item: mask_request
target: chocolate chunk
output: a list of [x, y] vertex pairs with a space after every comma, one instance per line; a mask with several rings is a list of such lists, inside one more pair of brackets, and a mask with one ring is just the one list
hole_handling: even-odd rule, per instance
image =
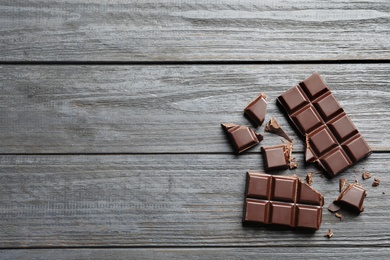
[[311, 172], [307, 174], [306, 179], [307, 184], [311, 186], [312, 182], [313, 184], [312, 173]]
[[360, 212], [362, 212], [364, 209], [363, 205], [364, 199], [366, 195], [366, 191], [360, 184], [354, 183], [350, 183], [352, 184], [348, 184], [344, 191], [343, 191], [334, 202], [344, 207]]
[[343, 215], [340, 213], [336, 212], [335, 215], [336, 217], [340, 219], [341, 222], [343, 218]]
[[265, 132], [269, 132], [280, 136], [284, 138], [290, 142], [292, 142], [292, 141], [282, 128], [280, 126], [274, 117], [271, 117], [270, 121], [267, 123], [264, 130]]
[[373, 176], [368, 172], [363, 172], [362, 175], [362, 179], [365, 180], [370, 178]]
[[244, 222], [260, 223], [267, 224], [284, 225], [292, 227], [315, 229], [319, 229], [322, 219], [322, 208], [324, 201], [324, 197], [301, 180], [296, 177], [274, 176], [262, 173], [248, 172], [247, 174], [245, 200], [243, 219]]
[[377, 178], [374, 178], [374, 182], [372, 184], [373, 187], [375, 187], [379, 186], [380, 182], [381, 181]]
[[333, 201], [328, 207], [327, 209], [331, 212], [333, 213], [338, 211], [338, 209], [339, 211], [341, 207], [335, 203]]
[[346, 183], [346, 179], [340, 179], [339, 182], [339, 191], [340, 193], [343, 189]]
[[264, 93], [260, 93], [259, 96], [252, 100], [244, 110], [244, 115], [248, 117], [256, 127], [261, 126], [264, 121], [265, 117], [266, 109], [267, 105], [266, 96]]
[[333, 232], [330, 228], [328, 231], [324, 236], [324, 237], [328, 237], [329, 238], [333, 237]]
[[225, 130], [228, 135], [230, 140], [233, 145], [235, 150], [238, 154], [258, 144], [263, 140], [263, 136], [260, 134], [255, 133], [251, 128], [234, 124], [222, 124], [223, 129]]
[[371, 149], [351, 121], [335, 98], [318, 73], [314, 74], [299, 84], [278, 97], [278, 101], [286, 111], [289, 117], [300, 133], [307, 138], [307, 144], [305, 157], [307, 162], [317, 162], [329, 175], [333, 177], [354, 164], [371, 153]]
[[266, 172], [274, 170], [286, 169], [290, 167], [290, 163], [292, 160], [291, 155], [292, 157], [292, 144], [290, 143], [288, 144], [277, 145], [275, 146], [261, 147], [261, 151], [263, 156], [265, 170]]

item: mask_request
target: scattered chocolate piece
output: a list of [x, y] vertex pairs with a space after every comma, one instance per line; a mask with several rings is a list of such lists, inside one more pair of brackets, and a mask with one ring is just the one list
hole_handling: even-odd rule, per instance
[[354, 183], [350, 183], [338, 197], [334, 202], [338, 204], [359, 212], [362, 212], [364, 209], [363, 205], [364, 199], [366, 195], [366, 191], [360, 184]]
[[292, 140], [285, 132], [280, 126], [274, 117], [271, 117], [270, 121], [266, 124], [264, 131], [272, 133], [282, 137], [289, 141], [291, 144], [292, 142]]
[[362, 179], [365, 180], [370, 178], [373, 176], [368, 172], [363, 172], [362, 175]]
[[291, 158], [292, 156], [292, 143], [287, 143], [289, 144], [285, 144], [273, 146], [261, 147], [261, 151], [263, 156], [265, 170], [266, 172], [274, 170], [286, 169], [290, 167], [292, 169], [294, 165], [294, 161], [297, 162]]
[[327, 209], [331, 212], [333, 213], [338, 211], [338, 209], [339, 211], [341, 207], [333, 202], [328, 206], [328, 207]]
[[333, 237], [333, 232], [330, 228], [328, 231], [324, 236], [325, 237], [329, 238]]
[[372, 184], [373, 187], [375, 187], [379, 186], [380, 182], [381, 181], [377, 178], [374, 178], [374, 182]]
[[251, 128], [234, 124], [221, 124], [223, 128], [228, 135], [230, 140], [233, 145], [235, 150], [238, 154], [258, 144], [263, 140], [263, 136], [260, 134], [255, 133]]
[[346, 114], [318, 73], [315, 73], [298, 85], [290, 89], [278, 97], [279, 104], [284, 108], [292, 122], [301, 134], [307, 138], [306, 158], [307, 162], [316, 162], [332, 177], [338, 174], [347, 168], [353, 165], [363, 158], [371, 154], [371, 150], [357, 129]]
[[243, 222], [261, 223], [266, 224], [283, 225], [293, 227], [315, 229], [319, 229], [322, 219], [322, 206], [324, 203], [324, 199], [323, 195], [316, 191], [297, 177], [275, 176], [262, 173], [248, 172], [247, 174], [244, 211], [243, 218]]
[[343, 218], [343, 217], [341, 213], [336, 212], [335, 215], [336, 217], [340, 219], [341, 222]]
[[244, 115], [248, 117], [256, 127], [261, 126], [264, 121], [265, 117], [267, 103], [266, 99], [266, 95], [264, 93], [260, 93], [259, 96], [252, 100], [244, 110]]
[[346, 183], [346, 179], [340, 179], [339, 182], [339, 191], [340, 193], [343, 189]]
[[307, 184], [311, 186], [311, 185], [313, 182], [312, 176], [312, 172], [311, 172], [307, 174], [306, 179]]
[[385, 194], [385, 192], [382, 192], [382, 194]]

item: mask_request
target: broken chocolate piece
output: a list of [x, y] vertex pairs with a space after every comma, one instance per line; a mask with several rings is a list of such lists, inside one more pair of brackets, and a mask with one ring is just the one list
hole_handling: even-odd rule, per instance
[[292, 142], [292, 141], [282, 128], [280, 126], [274, 117], [271, 117], [270, 121], [266, 124], [264, 131], [267, 132], [269, 132], [280, 136], [284, 138], [290, 142], [291, 144]]
[[266, 95], [264, 93], [260, 93], [259, 96], [252, 100], [244, 110], [244, 115], [248, 117], [256, 127], [261, 126], [264, 121], [265, 117], [267, 103], [266, 99]]
[[343, 218], [343, 217], [341, 213], [336, 212], [335, 215], [336, 217], [340, 219], [341, 222]]
[[294, 165], [295, 160], [293, 160], [292, 155], [292, 145], [293, 144], [289, 143], [287, 144], [277, 145], [275, 146], [261, 147], [261, 151], [263, 156], [265, 170], [266, 172], [274, 170], [286, 169], [290, 167], [292, 169]]
[[335, 98], [318, 73], [315, 73], [298, 85], [290, 89], [278, 97], [279, 104], [284, 108], [292, 122], [300, 133], [307, 138], [306, 159], [307, 162], [316, 162], [320, 166], [332, 177], [340, 173], [347, 168], [353, 165], [371, 153], [371, 149], [368, 145]]
[[310, 185], [313, 183], [312, 177], [312, 173], [311, 172], [307, 174], [306, 179], [307, 184]]
[[341, 207], [333, 202], [328, 206], [328, 207], [327, 209], [331, 212], [333, 213], [338, 211], [338, 209], [339, 211]]
[[297, 177], [274, 176], [262, 173], [248, 172], [247, 176], [243, 220], [244, 222], [283, 225], [293, 227], [315, 229], [319, 229], [322, 219], [322, 206], [324, 202], [324, 197]]
[[370, 178], [373, 176], [368, 172], [363, 172], [362, 175], [362, 179], [365, 180]]
[[333, 232], [330, 228], [328, 231], [324, 236], [324, 237], [328, 237], [329, 238], [333, 237]]
[[360, 184], [356, 183], [350, 183], [352, 184], [348, 184], [344, 191], [339, 195], [335, 202], [336, 203], [343, 207], [345, 206], [346, 207], [359, 212], [362, 212], [364, 209], [363, 205], [364, 199], [366, 195], [366, 191]]
[[234, 124], [222, 124], [223, 129], [225, 130], [228, 135], [230, 140], [233, 145], [235, 150], [238, 154], [258, 144], [263, 140], [263, 136], [260, 134], [255, 133], [251, 128]]
[[343, 189], [345, 185], [347, 180], [345, 179], [340, 179], [339, 182], [339, 191], [340, 193]]
[[381, 181], [377, 178], [374, 178], [374, 182], [372, 184], [373, 187], [375, 187], [379, 186], [380, 182]]

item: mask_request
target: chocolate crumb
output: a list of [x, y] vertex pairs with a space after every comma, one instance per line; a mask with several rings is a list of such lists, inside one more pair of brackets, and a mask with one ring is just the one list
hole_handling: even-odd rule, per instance
[[341, 214], [337, 212], [336, 211], [335, 216], [340, 219], [341, 222], [343, 219], [343, 218], [342, 214]]
[[377, 178], [374, 178], [374, 182], [372, 184], [373, 187], [375, 187], [379, 186], [380, 182], [381, 181]]
[[328, 207], [327, 209], [331, 212], [333, 213], [338, 211], [338, 209], [339, 211], [341, 207], [333, 202], [328, 206]]
[[330, 228], [328, 231], [324, 236], [325, 237], [329, 238], [333, 237], [333, 232]]
[[340, 179], [339, 182], [339, 191], [340, 193], [343, 189], [346, 183], [346, 179]]
[[307, 184], [310, 185], [313, 183], [312, 174], [314, 173], [311, 172], [307, 174], [306, 179]]
[[284, 138], [290, 142], [291, 144], [292, 142], [292, 140], [285, 132], [280, 126], [274, 117], [271, 117], [270, 121], [266, 124], [264, 131], [267, 132], [269, 132], [280, 136]]
[[363, 172], [362, 175], [362, 179], [365, 180], [370, 178], [373, 176], [368, 172]]

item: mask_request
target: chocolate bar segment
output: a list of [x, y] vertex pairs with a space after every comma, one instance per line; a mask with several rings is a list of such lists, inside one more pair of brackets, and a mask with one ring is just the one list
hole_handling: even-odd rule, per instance
[[346, 206], [353, 210], [360, 212], [362, 212], [364, 209], [363, 205], [364, 199], [366, 195], [366, 191], [360, 184], [356, 183], [350, 183], [352, 184], [348, 184], [344, 191], [341, 193], [335, 201], [335, 203], [339, 204], [343, 206]]
[[236, 152], [236, 153], [240, 153], [258, 144], [263, 140], [263, 136], [260, 134], [255, 133], [251, 128], [244, 126], [237, 125], [233, 124], [221, 124], [222, 127], [228, 135], [231, 142]]
[[261, 147], [261, 150], [263, 158], [265, 171], [268, 172], [274, 170], [287, 169], [289, 166], [289, 157], [288, 146], [284, 144], [281, 145], [264, 147]]
[[246, 115], [252, 122], [256, 127], [261, 126], [265, 119], [266, 109], [267, 105], [266, 96], [264, 93], [260, 93], [259, 96], [252, 100], [244, 110], [244, 115]]
[[262, 173], [252, 172], [248, 172], [247, 174], [243, 222], [280, 225], [294, 227], [313, 229], [319, 229], [322, 219], [322, 207], [324, 203], [324, 199], [322, 195], [309, 186], [301, 180], [296, 177], [274, 176]]
[[293, 123], [301, 134], [306, 137], [306, 151], [305, 156], [306, 162], [316, 162], [331, 176], [335, 176], [344, 170], [370, 154], [371, 150], [355, 126], [342, 108], [318, 73], [315, 73], [299, 84], [278, 97], [278, 101], [285, 110]]

